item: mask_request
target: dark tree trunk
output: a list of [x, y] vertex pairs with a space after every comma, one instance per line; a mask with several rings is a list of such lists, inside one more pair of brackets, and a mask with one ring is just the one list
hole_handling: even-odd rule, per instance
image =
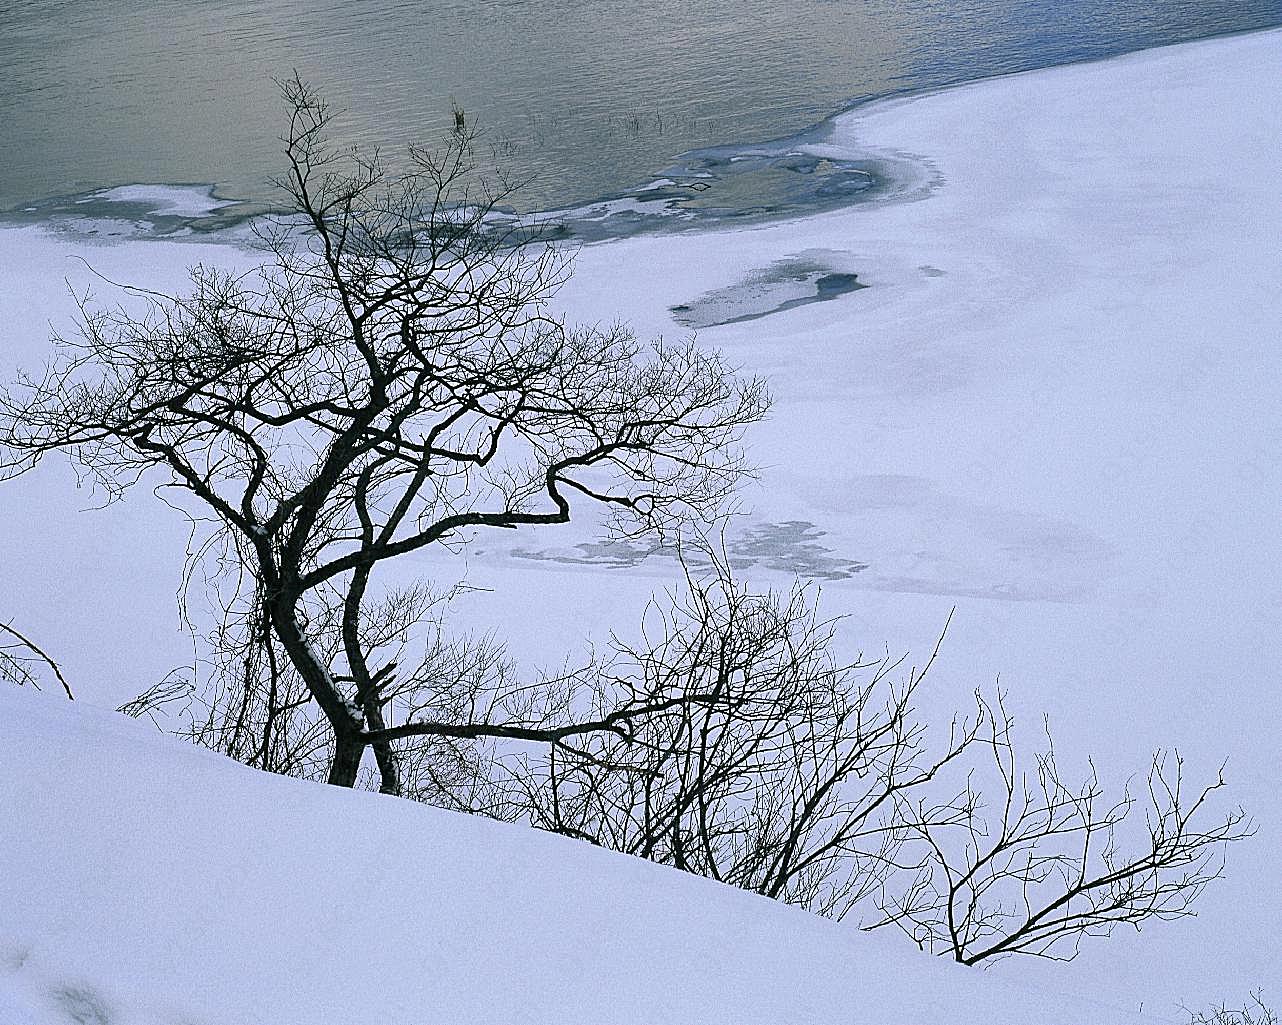
[[345, 734], [336, 734], [335, 751], [327, 783], [334, 785], [350, 788], [355, 786], [366, 743], [357, 736], [349, 733]]
[[367, 745], [360, 735], [364, 724], [338, 691], [327, 669], [320, 664], [298, 623], [293, 602], [283, 598], [269, 606], [271, 625], [291, 662], [328, 719], [335, 737], [335, 750], [328, 779], [330, 784], [351, 788], [355, 786], [362, 757]]
[[[396, 796], [402, 796], [399, 759], [391, 741], [382, 740], [372, 743], [380, 774], [380, 792]], [[365, 702], [365, 714], [370, 731], [376, 733], [386, 728], [386, 722], [376, 696], [371, 695]]]

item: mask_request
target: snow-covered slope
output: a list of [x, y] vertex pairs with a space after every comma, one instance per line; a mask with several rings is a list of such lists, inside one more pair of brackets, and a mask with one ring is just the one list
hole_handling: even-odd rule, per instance
[[139, 723], [10, 688], [0, 691], [0, 745], [5, 762], [0, 803], [0, 1021], [7, 1025], [329, 1025], [530, 1024], [539, 1025], [825, 1023], [988, 1025], [1106, 1025], [1147, 1020], [1097, 1006], [1017, 989], [987, 976], [713, 882], [546, 834], [383, 797], [268, 776], [161, 736]]

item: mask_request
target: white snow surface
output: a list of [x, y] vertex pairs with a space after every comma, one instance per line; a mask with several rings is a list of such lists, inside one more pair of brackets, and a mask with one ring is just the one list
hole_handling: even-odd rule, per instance
[[0, 744], [21, 771], [6, 781], [0, 865], [0, 1020], [7, 1025], [273, 1025], [481, 1023], [588, 1025], [666, 1023], [947, 1022], [951, 1025], [1078, 1025], [1153, 1022], [1084, 1001], [1026, 989], [751, 894], [557, 836], [396, 800], [261, 774], [110, 713], [60, 706], [11, 688], [0, 693]]
[[[1282, 998], [1281, 706], [1282, 294], [1282, 32], [1269, 30], [1000, 79], [870, 105], [837, 118], [819, 153], [892, 156], [929, 167], [929, 194], [751, 229], [632, 239], [585, 247], [560, 301], [579, 320], [629, 320], [641, 334], [683, 335], [668, 309], [728, 291], [780, 261], [816, 252], [869, 288], [698, 336], [772, 384], [773, 416], [746, 440], [762, 480], [743, 496], [754, 524], [812, 523], [833, 555], [868, 567], [823, 586], [827, 611], [848, 614], [843, 637], [852, 648], [927, 651], [955, 606], [931, 698], [947, 711], [999, 677], [1031, 743], [1049, 712], [1062, 764], [1082, 767], [1090, 753], [1106, 780], [1144, 769], [1152, 747], [1178, 746], [1196, 777], [1227, 763], [1232, 796], [1257, 818], [1260, 835], [1230, 851], [1224, 878], [1203, 896], [1200, 917], [1089, 942], [1072, 965], [1010, 960], [983, 975], [920, 959], [893, 937], [866, 936], [694, 880], [539, 835], [374, 798], [266, 779], [80, 713], [29, 713], [31, 694], [5, 700], [6, 773], [0, 813], [20, 871], [1, 861], [0, 974], [0, 1021], [48, 1018], [51, 987], [86, 986], [121, 1011], [114, 1021], [303, 1022], [342, 1020], [327, 1000], [386, 1000], [382, 1022], [428, 1021], [464, 1006], [475, 1021], [1057, 1021], [1054, 1006], [1006, 1003], [1005, 982], [1089, 993], [1114, 1005], [1179, 1018], [1177, 1006], [1241, 1000], [1253, 987]], [[173, 612], [185, 526], [144, 491], [103, 511], [54, 463], [0, 489], [0, 609], [60, 656], [84, 703], [114, 706], [189, 656]], [[503, 631], [518, 656], [548, 664], [611, 627], [628, 636], [647, 597], [674, 577], [671, 563], [655, 556], [629, 569], [555, 562], [592, 537], [582, 527], [478, 541], [465, 561], [474, 591], [460, 603], [460, 622]], [[178, 288], [186, 264], [248, 260], [234, 247], [191, 242], [131, 242], [82, 249], [28, 226], [0, 230], [0, 374], [43, 359], [49, 319], [65, 330], [70, 307], [62, 281], [91, 282], [79, 256], [108, 278]], [[461, 561], [442, 554], [418, 568], [452, 582]], [[758, 585], [786, 580], [763, 562], [748, 573]], [[1068, 1021], [1114, 1021], [1103, 1013], [1064, 1010]], [[288, 991], [299, 1013], [268, 1012]], [[400, 920], [370, 908], [408, 907]], [[321, 858], [333, 879], [305, 867]]]
[[98, 191], [85, 198], [86, 202], [92, 200], [146, 205], [152, 211], [172, 216], [187, 217], [199, 217], [207, 215], [225, 206], [233, 205], [233, 201], [219, 199], [213, 196], [213, 189], [207, 186], [185, 186], [150, 184], [132, 184]]

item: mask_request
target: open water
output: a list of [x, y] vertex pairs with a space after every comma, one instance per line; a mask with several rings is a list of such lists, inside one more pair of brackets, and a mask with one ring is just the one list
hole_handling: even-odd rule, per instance
[[272, 204], [271, 177], [280, 171], [281, 105], [273, 79], [296, 69], [345, 111], [336, 127], [342, 143], [381, 144], [393, 155], [410, 141], [431, 141], [449, 128], [453, 100], [486, 129], [492, 158], [531, 184], [522, 193], [522, 209], [564, 207], [601, 197], [635, 195], [674, 170], [699, 173], [717, 187], [702, 201], [724, 209], [788, 209], [790, 190], [803, 173], [820, 200], [835, 201], [873, 180], [859, 168], [791, 167], [773, 160], [732, 181], [716, 174], [738, 147], [792, 136], [858, 101], [1025, 69], [1107, 56], [1151, 46], [1282, 23], [1282, 0], [605, 0], [322, 0], [204, 0], [31, 0], [0, 2], [0, 210], [21, 210], [41, 200], [134, 182], [205, 183], [253, 208]]

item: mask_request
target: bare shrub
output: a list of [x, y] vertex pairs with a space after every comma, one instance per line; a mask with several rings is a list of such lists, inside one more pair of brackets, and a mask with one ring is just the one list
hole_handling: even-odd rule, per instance
[[1027, 761], [1016, 752], [1012, 720], [1001, 699], [975, 694], [976, 712], [932, 730], [913, 704], [939, 649], [919, 669], [890, 658], [840, 660], [833, 654], [835, 622], [820, 618], [812, 590], [798, 586], [787, 594], [755, 594], [735, 582], [724, 562], [711, 580], [688, 579], [686, 590], [650, 605], [639, 644], [615, 643], [614, 657], [597, 668], [598, 703], [605, 706], [631, 693], [700, 694], [708, 700], [679, 700], [628, 722], [625, 730], [563, 739], [520, 770], [531, 820], [539, 826], [704, 875], [837, 918], [852, 916], [866, 929], [898, 928], [920, 947], [970, 965], [1017, 953], [1070, 960], [1084, 937], [1106, 935], [1116, 926], [1183, 917], [1222, 869], [1225, 847], [1252, 834], [1252, 826], [1240, 809], [1216, 817], [1209, 808], [1225, 780], [1189, 790], [1179, 754], [1154, 754], [1145, 782], [1110, 796], [1093, 769], [1082, 783], [1071, 783], [1058, 766], [1049, 730], [1046, 749]]
[[531, 790], [532, 821], [541, 826], [840, 917], [876, 889], [894, 868], [904, 836], [893, 820], [896, 798], [926, 784], [973, 740], [974, 723], [955, 722], [933, 754], [911, 704], [930, 664], [900, 676], [901, 662], [887, 658], [838, 662], [831, 651], [834, 622], [821, 619], [806, 587], [783, 594], [752, 594], [723, 572], [711, 581], [689, 579], [686, 591], [650, 605], [638, 646], [616, 642], [614, 656], [600, 671], [605, 704], [617, 700], [615, 693], [700, 693], [709, 700], [677, 703], [629, 724], [626, 732], [596, 734], [552, 746]]
[[1249, 1002], [1240, 1009], [1222, 1005], [1203, 1011], [1189, 1011], [1189, 1025], [1279, 1025], [1279, 1016], [1264, 1000], [1261, 991], [1252, 994]]
[[987, 710], [985, 729], [972, 746], [972, 754], [984, 754], [988, 764], [973, 765], [961, 793], [938, 802], [922, 796], [901, 803], [896, 817], [910, 839], [905, 847], [920, 857], [917, 874], [896, 879], [877, 896], [882, 917], [870, 927], [894, 926], [919, 945], [968, 965], [1017, 953], [1067, 961], [1076, 955], [1083, 937], [1109, 935], [1116, 926], [1187, 917], [1204, 889], [1222, 874], [1225, 846], [1253, 834], [1253, 827], [1239, 808], [1213, 818], [1208, 805], [1225, 784], [1222, 772], [1208, 785], [1188, 790], [1179, 753], [1156, 752], [1142, 784], [1128, 783], [1111, 797], [1093, 767], [1081, 782], [1070, 781], [1058, 765], [1049, 728], [1045, 748], [1026, 762], [1015, 751], [1013, 724], [999, 697]]

